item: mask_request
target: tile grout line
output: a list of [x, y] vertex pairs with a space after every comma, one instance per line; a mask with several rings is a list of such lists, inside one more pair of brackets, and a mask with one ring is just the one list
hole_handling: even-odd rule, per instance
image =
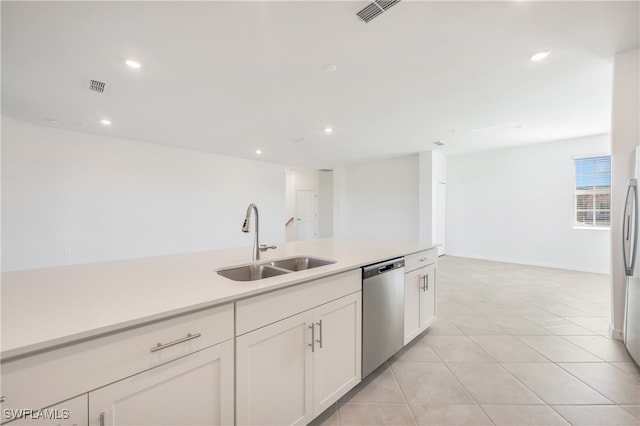
[[410, 414], [412, 419], [415, 426], [418, 426], [418, 423], [405, 395], [404, 391], [397, 378], [389, 360], [387, 360], [386, 363], [391, 373], [393, 378], [397, 385], [403, 398], [404, 402], [404, 403], [409, 411]]
[[[492, 417], [488, 414], [482, 406], [475, 398], [471, 393], [451, 370], [448, 364], [444, 361], [433, 347], [426, 341], [425, 342], [433, 351], [456, 381], [474, 402], [482, 411], [492, 424], [496, 424]], [[469, 338], [473, 343], [477, 345], [477, 344], [465, 334], [465, 337]], [[424, 337], [422, 338], [426, 337], [426, 333]], [[492, 355], [486, 353], [490, 356]], [[480, 348], [481, 349], [484, 351], [484, 349]], [[465, 332], [461, 330], [463, 333]]]

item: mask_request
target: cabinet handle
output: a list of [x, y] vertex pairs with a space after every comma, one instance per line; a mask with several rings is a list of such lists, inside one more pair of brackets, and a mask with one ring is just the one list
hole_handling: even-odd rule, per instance
[[0, 396], [0, 403], [2, 403], [6, 401], [6, 397], [4, 396]]
[[150, 351], [152, 353], [184, 342], [201, 337], [201, 333], [192, 334], [190, 333], [184, 337], [180, 339], [165, 344], [159, 343], [158, 343], [156, 347], [151, 348]]
[[319, 340], [316, 340], [319, 344], [320, 349], [322, 349], [323, 346], [322, 345], [323, 336], [322, 329], [322, 320], [318, 320], [320, 321], [317, 323], [319, 327]]
[[101, 412], [99, 418], [99, 422], [100, 426], [105, 426], [105, 417], [106, 413], [105, 412]]
[[420, 288], [422, 291], [426, 291], [425, 288], [425, 281], [426, 275], [420, 275], [419, 278], [422, 282], [421, 286], [420, 284]]
[[429, 289], [429, 275], [427, 275], [429, 274], [425, 275], [425, 284], [426, 290], [424, 291], [428, 291]]
[[312, 352], [315, 352], [315, 331], [314, 324], [313, 324], [308, 327], [311, 329], [312, 336], [311, 337], [311, 343], [307, 345], [310, 346], [312, 350]]

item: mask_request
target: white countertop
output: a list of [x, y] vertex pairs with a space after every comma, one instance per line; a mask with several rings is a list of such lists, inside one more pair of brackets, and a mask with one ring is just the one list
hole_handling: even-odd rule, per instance
[[431, 248], [417, 243], [374, 240], [334, 239], [317, 240], [280, 244], [278, 249], [263, 253], [261, 261], [300, 255], [307, 255], [336, 260], [334, 264], [250, 282], [237, 282], [218, 275], [215, 271], [224, 267], [251, 263], [251, 248], [214, 250], [196, 253], [125, 260], [2, 273], [1, 292], [1, 358], [8, 358], [63, 344], [205, 307], [217, 305], [264, 292], [356, 268], [365, 265]]

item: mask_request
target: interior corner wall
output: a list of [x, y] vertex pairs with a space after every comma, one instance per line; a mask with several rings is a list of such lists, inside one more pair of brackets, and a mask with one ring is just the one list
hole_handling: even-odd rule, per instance
[[[419, 242], [426, 245], [439, 244], [437, 233], [439, 220], [445, 220], [445, 218], [440, 218], [438, 214], [438, 183], [447, 183], [447, 158], [439, 152], [433, 151], [419, 152]], [[444, 254], [444, 249], [441, 250], [438, 254]]]
[[622, 228], [622, 219], [628, 179], [633, 176], [633, 167], [632, 154], [636, 146], [640, 145], [640, 126], [638, 118], [640, 114], [640, 49], [633, 49], [616, 55], [614, 65], [612, 128], [611, 152], [612, 156], [612, 210], [611, 257], [612, 271], [611, 275], [612, 291], [612, 312], [611, 317], [612, 333], [614, 337], [621, 338], [624, 324], [624, 316], [626, 292], [626, 280], [622, 250], [622, 236], [620, 232]]
[[343, 237], [370, 238], [411, 241], [418, 241], [419, 236], [418, 221], [418, 209], [419, 159], [418, 154], [363, 164], [344, 166], [334, 171], [335, 203], [336, 221], [335, 226], [336, 236]]
[[2, 116], [2, 270], [6, 271], [169, 254], [252, 245], [252, 235], [240, 231], [248, 203], [256, 203], [260, 211], [261, 240], [271, 243], [284, 241], [285, 193], [284, 167], [278, 165], [122, 139], [94, 135], [25, 123]]
[[318, 174], [318, 238], [327, 238], [333, 236], [334, 217], [333, 212], [333, 202], [334, 198], [333, 189], [333, 171], [319, 171]]
[[609, 155], [610, 135], [596, 135], [588, 137], [537, 144], [514, 148], [447, 157], [447, 251], [450, 255], [602, 273], [609, 273], [610, 230], [576, 229], [573, 224], [574, 170], [573, 158], [577, 156]]

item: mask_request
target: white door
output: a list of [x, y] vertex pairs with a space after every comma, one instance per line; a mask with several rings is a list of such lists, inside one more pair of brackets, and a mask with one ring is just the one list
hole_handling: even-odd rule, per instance
[[93, 426], [114, 425], [120, 426], [209, 425], [226, 425], [234, 423], [233, 400], [234, 390], [233, 339], [135, 375], [89, 393], [89, 424]]
[[317, 192], [312, 190], [298, 190], [296, 193], [297, 211], [296, 209], [297, 237], [298, 240], [305, 240], [316, 239], [318, 234], [317, 200]]
[[315, 340], [314, 351], [314, 415], [318, 415], [335, 402], [361, 381], [361, 320], [362, 316], [361, 303], [361, 292], [357, 292], [316, 308], [314, 312], [314, 336]]
[[243, 335], [236, 338], [236, 357], [237, 361], [236, 382], [237, 389], [236, 406], [236, 419], [238, 425], [281, 425], [308, 424], [313, 418], [312, 407], [313, 354], [311, 350], [311, 329], [313, 318], [313, 311], [307, 311]]
[[405, 299], [404, 322], [404, 343], [407, 344], [422, 332], [420, 313], [422, 302], [422, 292], [424, 267], [405, 274], [405, 288], [404, 295]]
[[441, 245], [437, 248], [439, 256], [444, 255], [446, 251], [445, 243], [446, 239], [446, 183], [442, 182], [438, 182], [437, 187], [437, 204], [436, 233], [435, 243]]

